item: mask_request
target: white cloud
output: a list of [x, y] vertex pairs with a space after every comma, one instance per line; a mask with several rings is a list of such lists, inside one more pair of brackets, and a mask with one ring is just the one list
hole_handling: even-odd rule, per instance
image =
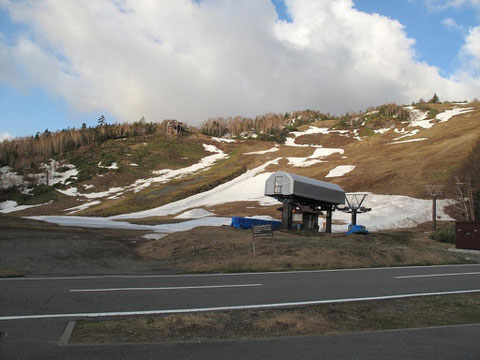
[[11, 139], [13, 136], [9, 133], [3, 132], [5, 133], [0, 133], [0, 142], [3, 142], [5, 140]]
[[449, 17], [442, 19], [442, 23], [448, 30], [452, 31], [456, 31], [463, 32], [464, 30], [463, 26], [458, 24], [453, 18]]
[[188, 0], [163, 1], [107, 0], [46, 0], [31, 2], [6, 1], [4, 7], [14, 20], [29, 28], [30, 32], [22, 33], [14, 46], [2, 45], [0, 49], [11, 55], [25, 80], [63, 98], [77, 111], [88, 112], [107, 110], [122, 121], [136, 120], [143, 114], [148, 121], [175, 118], [197, 124], [210, 116], [255, 115], [271, 111], [282, 112], [297, 109], [313, 108], [331, 112], [343, 112], [389, 101], [407, 103], [420, 98], [429, 98], [435, 91], [444, 98], [471, 98], [477, 89], [475, 81], [465, 87], [463, 73], [452, 80], [440, 76], [436, 68], [417, 60], [413, 48], [414, 40], [407, 37], [405, 30], [399, 22], [376, 14], [368, 14], [358, 11], [351, 0], [287, 0], [286, 4], [293, 23], [278, 21], [271, 0], [205, 0], [199, 3]]
[[425, 0], [425, 2], [428, 8], [432, 10], [441, 11], [445, 10], [449, 8], [459, 8], [465, 6], [467, 6], [480, 7], [480, 0]]

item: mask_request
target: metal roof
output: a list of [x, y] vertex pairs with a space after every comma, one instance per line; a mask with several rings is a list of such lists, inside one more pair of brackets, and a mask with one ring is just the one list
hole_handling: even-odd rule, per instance
[[[303, 176], [282, 171], [277, 171], [270, 176], [266, 181], [265, 186], [265, 195], [279, 198], [291, 196], [294, 196], [317, 201], [334, 204], [345, 204], [345, 191], [338, 185]], [[281, 187], [275, 188], [275, 180], [276, 178], [278, 183], [281, 178]]]

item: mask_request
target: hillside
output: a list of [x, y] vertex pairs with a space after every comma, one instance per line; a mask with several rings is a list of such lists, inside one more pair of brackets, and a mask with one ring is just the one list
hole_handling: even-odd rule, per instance
[[[480, 141], [480, 102], [469, 103], [418, 104], [408, 107], [388, 105], [370, 109], [366, 112], [328, 119], [325, 115], [313, 112], [283, 116], [283, 125], [279, 126], [280, 116], [273, 117], [270, 126], [262, 117], [262, 129], [256, 126], [248, 132], [244, 131], [250, 123], [243, 124], [240, 119], [221, 122], [223, 134], [228, 134], [229, 138], [214, 137], [195, 131], [179, 135], [153, 131], [115, 138], [76, 147], [54, 157], [36, 160], [39, 164], [13, 168], [4, 165], [1, 169], [0, 211], [20, 215], [55, 215], [116, 216], [120, 218], [139, 218], [152, 217], [151, 222], [167, 222], [187, 210], [198, 209], [182, 217], [200, 217], [207, 212], [220, 216], [239, 216], [268, 215], [278, 218], [277, 203], [263, 196], [263, 183], [272, 171], [283, 170], [338, 184], [348, 192], [370, 192], [370, 202], [378, 208], [387, 208], [397, 195], [426, 200], [425, 184], [443, 184], [446, 198], [455, 198], [455, 176], [463, 180], [472, 167], [472, 159], [477, 159]], [[281, 143], [259, 140], [270, 137], [272, 141], [281, 136]], [[153, 209], [138, 215], [123, 215]], [[212, 122], [208, 122], [208, 129], [213, 130]], [[269, 136], [268, 125], [273, 131]]]

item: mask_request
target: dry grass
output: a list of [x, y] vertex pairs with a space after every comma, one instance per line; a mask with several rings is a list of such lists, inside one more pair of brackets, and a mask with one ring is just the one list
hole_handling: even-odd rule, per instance
[[423, 228], [373, 233], [365, 236], [353, 235], [294, 232], [275, 232], [273, 241], [268, 238], [256, 239], [257, 256], [253, 258], [251, 231], [225, 227], [200, 227], [188, 231], [171, 234], [159, 240], [153, 240], [139, 245], [135, 250], [139, 257], [157, 260], [163, 266], [179, 271], [200, 272], [239, 272], [296, 270], [411, 265], [444, 264], [465, 262], [462, 259], [446, 251], [449, 245], [435, 242], [429, 239]]
[[480, 322], [480, 294], [463, 294], [459, 295], [436, 296], [350, 303], [330, 304], [298, 308], [238, 311], [174, 315], [111, 321], [78, 321], [70, 342], [77, 343], [159, 342], [168, 341], [211, 339], [232, 339], [333, 334], [419, 327], [475, 323]]

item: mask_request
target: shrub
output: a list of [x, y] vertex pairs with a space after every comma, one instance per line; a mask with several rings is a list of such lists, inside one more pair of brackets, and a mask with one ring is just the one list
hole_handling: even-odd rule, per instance
[[450, 243], [454, 244], [455, 242], [455, 228], [449, 227], [445, 228], [439, 229], [430, 234], [430, 239], [446, 243]]

